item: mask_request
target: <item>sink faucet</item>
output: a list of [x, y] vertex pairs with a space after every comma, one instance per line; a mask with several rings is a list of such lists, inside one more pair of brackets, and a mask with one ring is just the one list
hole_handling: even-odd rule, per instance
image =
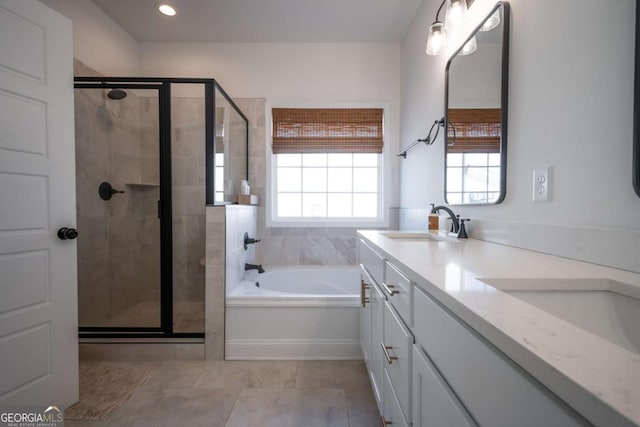
[[460, 228], [458, 217], [454, 214], [452, 210], [445, 206], [435, 206], [431, 209], [431, 213], [438, 213], [438, 211], [443, 210], [448, 213], [450, 217], [452, 222], [452, 226], [451, 231], [452, 232], [457, 234], [459, 232]]
[[265, 271], [262, 266], [263, 265], [257, 265], [253, 264], [245, 263], [245, 268], [244, 266], [245, 271], [254, 270], [258, 270], [258, 273], [264, 273]]

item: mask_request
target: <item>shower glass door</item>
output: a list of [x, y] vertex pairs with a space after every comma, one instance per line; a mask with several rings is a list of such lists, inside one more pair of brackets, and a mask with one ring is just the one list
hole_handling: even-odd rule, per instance
[[76, 127], [76, 171], [77, 193], [79, 323], [81, 332], [163, 332], [161, 275], [160, 164], [161, 159], [160, 98], [163, 85], [120, 84], [86, 84], [80, 88], [77, 83], [75, 91]]

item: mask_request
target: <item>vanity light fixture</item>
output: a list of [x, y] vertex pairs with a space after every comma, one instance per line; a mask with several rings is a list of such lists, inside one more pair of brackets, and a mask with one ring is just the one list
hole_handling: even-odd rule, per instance
[[[438, 55], [442, 48], [446, 43], [446, 33], [453, 33], [460, 30], [467, 21], [467, 0], [443, 0], [437, 11], [435, 20], [429, 28], [429, 33], [427, 42], [426, 53], [433, 56]], [[469, 48], [463, 49], [469, 51], [462, 55], [471, 53], [475, 51], [477, 46], [474, 38], [468, 42]], [[444, 23], [439, 20], [439, 14], [446, 2], [447, 4], [447, 9]]]
[[489, 31], [495, 28], [499, 25], [501, 21], [500, 14], [500, 10], [498, 9], [492, 14], [490, 18], [487, 19], [479, 30], [484, 32]]
[[174, 7], [170, 5], [165, 3], [162, 3], [157, 5], [157, 9], [163, 14], [167, 16], [175, 16], [177, 12], [175, 8]]
[[448, 30], [455, 31], [461, 29], [466, 22], [467, 18], [467, 4], [466, 0], [448, 0], [448, 6], [445, 18], [445, 25]]
[[429, 32], [426, 49], [426, 54], [434, 56], [439, 54], [441, 48], [445, 45], [446, 41], [445, 27], [443, 23], [439, 19], [439, 14], [442, 8], [447, 0], [443, 0], [437, 11], [436, 15], [435, 20], [429, 28]]
[[466, 43], [465, 44], [460, 52], [460, 55], [468, 55], [476, 51], [477, 49], [477, 44], [476, 37], [474, 36]]

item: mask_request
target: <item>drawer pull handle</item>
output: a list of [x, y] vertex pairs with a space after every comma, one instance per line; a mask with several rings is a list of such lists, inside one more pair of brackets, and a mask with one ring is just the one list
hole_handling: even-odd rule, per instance
[[392, 356], [391, 357], [388, 351], [389, 350], [393, 348], [392, 346], [385, 346], [384, 342], [381, 342], [381, 346], [384, 353], [384, 355], [386, 359], [389, 364], [392, 364], [393, 360], [398, 360], [398, 357]]
[[392, 425], [393, 423], [390, 421], [386, 420], [384, 416], [382, 414], [381, 417], [382, 425], [384, 426], [388, 425]]
[[395, 285], [387, 285], [386, 283], [382, 283], [382, 284], [384, 288], [390, 296], [401, 293], [399, 291], [392, 289], [396, 287]]
[[362, 307], [366, 307], [366, 303], [370, 302], [368, 298], [366, 298], [365, 294], [365, 290], [370, 289], [370, 286], [363, 281], [365, 280], [361, 280], [361, 303]]

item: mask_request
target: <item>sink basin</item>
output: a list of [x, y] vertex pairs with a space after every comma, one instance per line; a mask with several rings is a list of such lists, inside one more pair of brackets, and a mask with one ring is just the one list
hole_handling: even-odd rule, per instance
[[454, 242], [458, 241], [454, 238], [449, 238], [444, 236], [440, 236], [434, 233], [424, 232], [414, 232], [392, 231], [387, 232], [381, 232], [380, 234], [384, 236], [393, 240], [410, 241], [418, 241], [427, 242], [431, 241], [436, 242]]
[[640, 287], [606, 279], [482, 279], [482, 281], [504, 291], [522, 301], [615, 344], [640, 355], [640, 328], [636, 325], [640, 324]]

